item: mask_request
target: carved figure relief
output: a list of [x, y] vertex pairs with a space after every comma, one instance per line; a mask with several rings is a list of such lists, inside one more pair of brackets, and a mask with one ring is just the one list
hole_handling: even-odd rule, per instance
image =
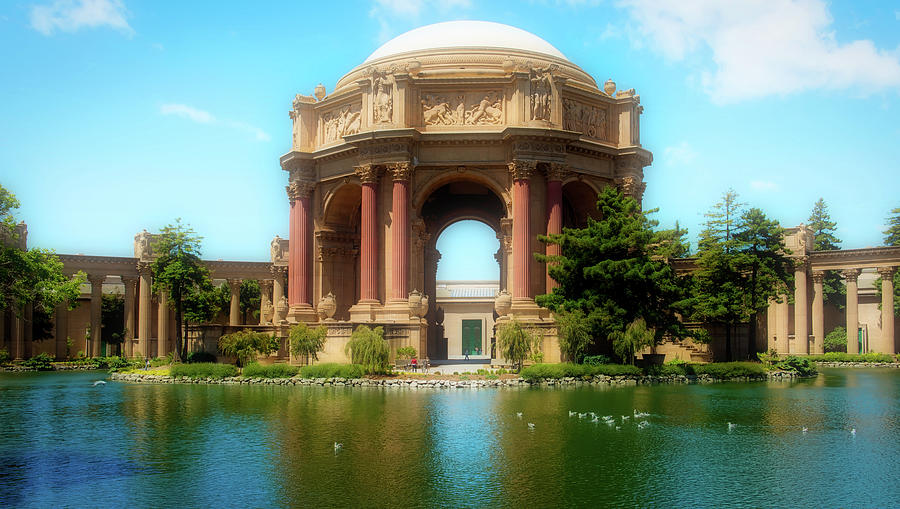
[[145, 229], [135, 236], [134, 247], [134, 253], [136, 259], [143, 260], [148, 259], [152, 257], [151, 248], [151, 234]]
[[531, 93], [531, 119], [549, 121], [551, 109], [551, 67], [543, 69], [532, 69], [530, 73]]
[[393, 90], [394, 80], [393, 75], [381, 73], [377, 71], [373, 71], [373, 103], [374, 121], [377, 123], [386, 123], [392, 121], [393, 108]]
[[361, 105], [346, 105], [338, 109], [327, 112], [322, 117], [324, 128], [324, 143], [333, 142], [344, 136], [359, 133], [361, 121], [360, 117]]
[[580, 132], [589, 137], [599, 139], [607, 139], [607, 113], [606, 109], [590, 105], [582, 104], [572, 99], [563, 99], [564, 116], [563, 121], [563, 128], [567, 130]]
[[451, 96], [440, 95], [435, 93], [423, 93], [421, 99], [423, 118], [423, 123], [427, 126], [456, 125], [503, 125], [503, 97], [500, 91], [483, 92], [456, 93]]

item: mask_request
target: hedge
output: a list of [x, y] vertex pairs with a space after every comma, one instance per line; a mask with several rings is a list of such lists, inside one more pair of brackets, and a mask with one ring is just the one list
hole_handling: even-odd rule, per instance
[[210, 378], [219, 379], [236, 376], [238, 374], [238, 370], [236, 366], [229, 364], [207, 363], [194, 363], [190, 364], [176, 364], [172, 365], [170, 373], [173, 377], [185, 376], [193, 379], [204, 378]]

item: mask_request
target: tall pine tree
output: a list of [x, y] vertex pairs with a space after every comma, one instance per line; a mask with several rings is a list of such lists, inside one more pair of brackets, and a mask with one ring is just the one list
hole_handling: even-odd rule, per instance
[[[887, 218], [888, 228], [882, 232], [885, 234], [884, 242], [886, 246], [900, 246], [900, 208], [896, 208], [891, 211], [891, 216]], [[893, 275], [894, 291], [894, 310], [895, 314], [900, 314], [900, 269]], [[881, 278], [880, 277], [875, 280], [875, 284], [879, 301], [881, 300], [882, 292]]]
[[[823, 198], [818, 198], [808, 219], [808, 225], [814, 235], [813, 251], [821, 251], [838, 250], [842, 241], [835, 236], [836, 224], [831, 218]], [[823, 283], [823, 299], [825, 303], [833, 305], [840, 309], [844, 308], [846, 301], [846, 289], [840, 275], [837, 271], [826, 271]]]

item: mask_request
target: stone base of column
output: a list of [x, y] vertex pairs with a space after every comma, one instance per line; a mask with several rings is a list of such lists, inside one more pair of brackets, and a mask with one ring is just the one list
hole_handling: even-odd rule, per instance
[[532, 320], [546, 320], [550, 319], [550, 311], [537, 305], [532, 298], [513, 298], [509, 314], [515, 316], [519, 321]]
[[287, 313], [287, 319], [288, 323], [311, 322], [318, 322], [318, 316], [313, 307], [309, 304], [303, 303], [301, 304], [297, 304], [291, 305]]
[[363, 323], [376, 321], [378, 315], [384, 308], [380, 301], [373, 299], [364, 299], [349, 308], [351, 322], [363, 322]]
[[405, 323], [410, 321], [410, 307], [408, 299], [392, 299], [387, 302], [383, 308], [378, 314], [377, 318], [380, 320], [384, 320]]

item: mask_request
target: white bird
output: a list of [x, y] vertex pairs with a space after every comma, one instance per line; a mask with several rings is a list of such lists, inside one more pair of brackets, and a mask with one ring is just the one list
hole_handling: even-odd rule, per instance
[[593, 412], [589, 412], [589, 414], [592, 418], [593, 419], [597, 419], [597, 414]]
[[621, 430], [621, 426], [617, 426], [614, 428], [618, 431]]
[[588, 414], [584, 413], [578, 413], [578, 418], [581, 419], [586, 418], [584, 417]]
[[599, 420], [597, 416], [594, 416], [591, 420], [591, 422], [595, 423], [599, 422]]
[[738, 425], [730, 422], [728, 422], [728, 430], [730, 431], [736, 428], [737, 426]]
[[802, 431], [804, 434], [808, 432], [808, 428], [803, 426]]
[[647, 421], [640, 421], [642, 422], [638, 423], [638, 428], [641, 429], [645, 428], [645, 427], [649, 426], [649, 422]]
[[624, 421], [630, 418], [630, 416], [622, 415], [621, 417], [623, 424], [624, 422]]
[[640, 412], [635, 409], [633, 414], [635, 418], [644, 418], [649, 416], [650, 415], [649, 413], [641, 412]]
[[856, 429], [854, 428], [852, 428], [850, 432], [851, 434], [851, 435], [855, 436], [856, 434]]
[[106, 382], [102, 380], [98, 380], [93, 383], [93, 386], [104, 385], [106, 384]]
[[573, 416], [577, 415], [577, 412], [573, 411], [568, 411], [568, 413], [569, 417], [573, 417]]
[[535, 426], [533, 423], [527, 423], [529, 429], [532, 430], [536, 427]]
[[601, 417], [604, 418], [602, 419], [608, 421], [613, 420], [613, 417], [610, 415], [609, 415]]
[[342, 449], [343, 445], [342, 443], [334, 442], [334, 450], [336, 451], [340, 451], [338, 450]]
[[615, 421], [613, 420], [609, 420], [604, 422], [611, 427], [615, 424]]
[[517, 412], [516, 414], [517, 418], [520, 418], [521, 419], [523, 414], [521, 413], [523, 412]]

